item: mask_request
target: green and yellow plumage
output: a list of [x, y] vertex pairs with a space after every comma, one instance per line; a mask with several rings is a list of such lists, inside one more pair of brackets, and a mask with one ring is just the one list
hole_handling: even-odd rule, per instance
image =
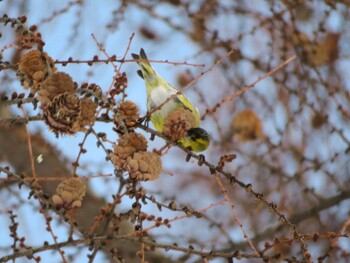
[[[178, 141], [185, 147], [188, 147], [192, 150], [198, 152], [204, 151], [209, 145], [210, 141], [208, 133], [203, 129], [199, 127], [200, 123], [200, 116], [198, 112], [194, 107], [190, 101], [184, 94], [180, 93], [166, 103], [159, 109], [153, 112], [150, 117], [152, 123], [158, 131], [163, 132], [164, 122], [170, 112], [182, 108], [188, 110], [193, 114], [194, 120], [193, 128], [187, 131], [187, 136]], [[139, 75], [144, 79], [146, 87], [147, 97], [147, 107], [148, 111], [151, 111], [166, 101], [170, 97], [175, 95], [178, 91], [162, 78], [152, 67], [148, 61], [145, 51], [142, 48], [139, 55], [135, 54], [132, 54], [133, 58], [136, 59], [140, 69]]]

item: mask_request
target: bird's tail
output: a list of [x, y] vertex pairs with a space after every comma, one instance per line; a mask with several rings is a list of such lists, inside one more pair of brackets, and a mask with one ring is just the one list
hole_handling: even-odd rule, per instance
[[[146, 60], [149, 65], [147, 56], [143, 48], [141, 48], [140, 51], [140, 55], [132, 53], [133, 54], [131, 54], [134, 59], [141, 60]], [[138, 61], [137, 63], [139, 63]]]
[[157, 75], [156, 71], [154, 70], [149, 62], [146, 54], [143, 48], [140, 49], [140, 55], [132, 53], [131, 56], [135, 59], [141, 70], [139, 71], [138, 72], [139, 76], [147, 81], [153, 82], [156, 79]]

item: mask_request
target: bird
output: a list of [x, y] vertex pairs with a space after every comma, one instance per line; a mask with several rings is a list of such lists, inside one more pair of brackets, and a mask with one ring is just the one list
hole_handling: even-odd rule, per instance
[[[186, 114], [190, 113], [193, 119], [192, 128], [186, 131], [186, 135], [178, 140], [178, 142], [188, 149], [194, 152], [201, 152], [207, 149], [210, 143], [210, 137], [206, 130], [199, 127], [200, 123], [200, 117], [199, 112], [185, 95], [171, 85], [159, 75], [149, 62], [146, 53], [142, 47], [139, 54], [131, 54], [140, 68], [137, 73], [145, 82], [147, 98], [147, 108], [148, 112], [151, 112], [150, 119], [156, 130], [160, 132], [163, 132], [165, 120], [173, 112], [177, 110], [184, 110]], [[174, 97], [168, 101], [158, 109], [154, 110], [172, 96]]]

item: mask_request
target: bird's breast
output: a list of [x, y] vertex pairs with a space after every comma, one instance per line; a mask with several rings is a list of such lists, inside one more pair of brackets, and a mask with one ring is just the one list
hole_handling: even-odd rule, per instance
[[[174, 92], [170, 91], [163, 87], [160, 87], [153, 89], [149, 96], [147, 103], [147, 104], [148, 111], [150, 111], [156, 107], [157, 107], [165, 101], [170, 97], [176, 93], [177, 92]], [[162, 114], [164, 118], [168, 115], [168, 113], [176, 108], [176, 104], [174, 100], [175, 99], [172, 99], [161, 107], [160, 112], [161, 116]]]

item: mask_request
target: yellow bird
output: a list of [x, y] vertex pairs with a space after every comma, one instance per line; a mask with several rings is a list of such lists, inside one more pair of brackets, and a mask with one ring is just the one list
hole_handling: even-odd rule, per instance
[[169, 115], [172, 112], [179, 109], [183, 109], [188, 111], [192, 114], [194, 121], [191, 129], [188, 130], [186, 136], [178, 140], [183, 146], [195, 152], [201, 152], [207, 149], [210, 143], [210, 138], [207, 132], [203, 129], [199, 127], [200, 123], [200, 116], [198, 110], [193, 106], [191, 102], [184, 94], [180, 93], [175, 96], [174, 95], [179, 91], [173, 87], [160, 76], [153, 68], [150, 64], [146, 55], [145, 51], [141, 48], [139, 55], [133, 53], [132, 56], [137, 62], [141, 70], [137, 72], [145, 81], [147, 96], [147, 110], [150, 112], [157, 107], [166, 101], [169, 97], [174, 96], [172, 99], [166, 103], [159, 109], [153, 112], [150, 117], [152, 123], [159, 132], [163, 132], [164, 124], [166, 119]]

